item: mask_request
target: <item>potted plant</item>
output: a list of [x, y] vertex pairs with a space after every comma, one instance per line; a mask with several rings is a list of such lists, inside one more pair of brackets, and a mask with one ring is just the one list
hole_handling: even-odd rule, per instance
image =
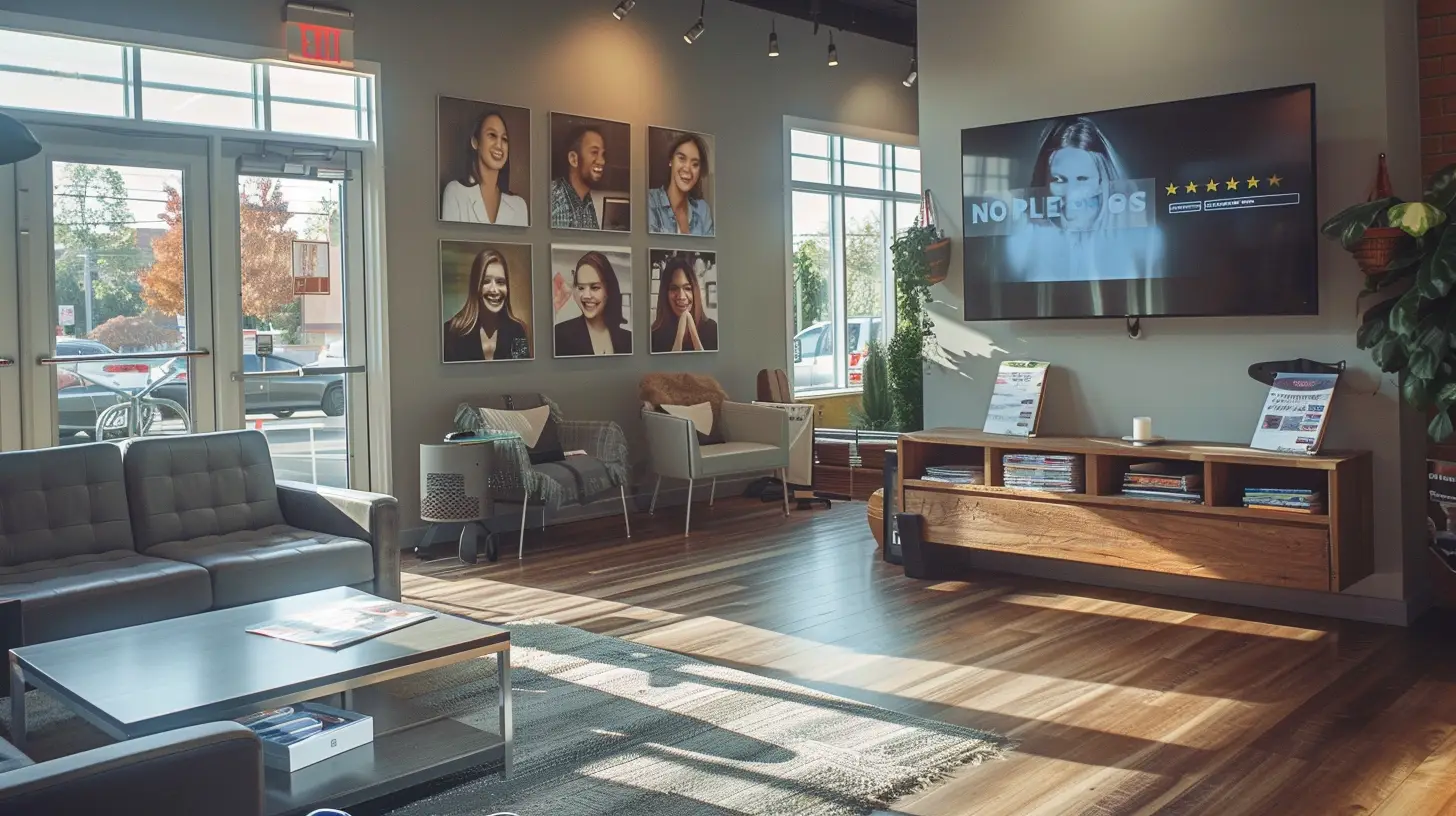
[[1400, 374], [1402, 397], [1411, 405], [1432, 414], [1427, 433], [1435, 441], [1445, 441], [1456, 429], [1456, 351], [1456, 292], [1456, 232], [1448, 223], [1456, 205], [1456, 164], [1439, 170], [1430, 180], [1421, 202], [1405, 202], [1393, 196], [1372, 196], [1372, 200], [1349, 207], [1328, 220], [1320, 230], [1353, 252], [1360, 252], [1373, 229], [1398, 229], [1404, 236], [1398, 248], [1380, 250], [1385, 263], [1368, 270], [1361, 302], [1376, 301], [1364, 311], [1356, 337], [1358, 348], [1368, 350], [1383, 372]]
[[951, 241], [938, 229], [931, 191], [926, 189], [923, 194], [921, 213], [916, 224], [923, 222], [924, 228], [929, 229], [931, 238], [921, 251], [924, 256], [927, 269], [926, 278], [931, 285], [943, 282], [948, 277], [951, 248]]
[[898, 235], [892, 245], [892, 264], [896, 285], [896, 323], [888, 354], [889, 379], [893, 394], [896, 423], [901, 431], [915, 431], [923, 428], [923, 367], [926, 340], [934, 335], [926, 307], [930, 299], [931, 265], [926, 252], [927, 248], [942, 240], [937, 229], [917, 219], [914, 224]]
[[[1404, 202], [1392, 195], [1385, 153], [1379, 155], [1376, 182], [1367, 201], [1350, 207], [1333, 217], [1322, 226], [1321, 230], [1326, 236], [1340, 240], [1345, 249], [1353, 254], [1361, 270], [1367, 275], [1376, 275], [1385, 271], [1390, 262], [1407, 250], [1411, 236], [1391, 219], [1392, 208]], [[1403, 214], [1414, 212], [1408, 209]]]
[[868, 344], [863, 366], [863, 386], [860, 407], [850, 413], [856, 428], [863, 430], [882, 431], [892, 431], [897, 430], [889, 380], [887, 360], [883, 346], [877, 340], [871, 340]]

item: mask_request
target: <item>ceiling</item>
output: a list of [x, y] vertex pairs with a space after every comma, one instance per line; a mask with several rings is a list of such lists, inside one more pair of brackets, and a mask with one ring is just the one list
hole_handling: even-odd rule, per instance
[[908, 46], [914, 46], [916, 27], [916, 0], [734, 0], [741, 4], [782, 15], [812, 21], [817, 17], [821, 25]]

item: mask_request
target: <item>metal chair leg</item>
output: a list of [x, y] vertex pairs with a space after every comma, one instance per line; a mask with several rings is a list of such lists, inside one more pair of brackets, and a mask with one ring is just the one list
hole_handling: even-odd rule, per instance
[[527, 512], [529, 505], [528, 499], [523, 499], [518, 548], [518, 560], [523, 559], [524, 543], [524, 538], [526, 530]]
[[780, 469], [779, 474], [782, 485], [783, 505], [783, 512], [786, 517], [790, 515], [789, 504], [789, 496], [790, 488], [786, 476], [786, 469]]
[[624, 516], [624, 522], [626, 529], [626, 535], [629, 540], [631, 538], [630, 517], [627, 502], [625, 495], [625, 485], [620, 485], [620, 492]]
[[546, 524], [546, 507], [544, 503], [542, 504], [541, 511], [540, 524], [539, 529], [544, 531]]
[[685, 539], [690, 535], [691, 505], [693, 480], [689, 478], [687, 497], [685, 527]]
[[649, 515], [655, 515], [655, 508], [662, 479], [661, 475], [658, 474], [654, 489], [649, 511]]
[[716, 488], [716, 476], [712, 480], [710, 488], [710, 500], [708, 506], [711, 508], [714, 504]]

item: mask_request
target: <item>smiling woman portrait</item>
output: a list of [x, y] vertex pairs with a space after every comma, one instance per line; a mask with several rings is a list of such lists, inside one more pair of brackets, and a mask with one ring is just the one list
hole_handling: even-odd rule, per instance
[[563, 357], [633, 354], [633, 346], [628, 303], [631, 283], [631, 252], [625, 247], [593, 247], [554, 245], [552, 250], [554, 324], [554, 357]]
[[713, 178], [712, 171], [713, 136], [649, 126], [648, 148], [650, 157], [648, 203], [649, 232], [655, 234], [678, 234], [708, 237], [715, 236], [712, 202]]
[[440, 219], [444, 221], [518, 227], [529, 227], [530, 166], [530, 111], [522, 108], [441, 96], [438, 101], [438, 179], [440, 194]]
[[447, 363], [457, 363], [532, 359], [534, 355], [531, 339], [531, 245], [442, 240], [441, 244], [442, 360]]
[[719, 350], [716, 253], [651, 248], [649, 252], [654, 308], [650, 334], [650, 353], [714, 352]]

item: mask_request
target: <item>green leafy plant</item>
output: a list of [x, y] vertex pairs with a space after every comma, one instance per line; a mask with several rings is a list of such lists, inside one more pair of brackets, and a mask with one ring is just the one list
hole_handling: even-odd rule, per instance
[[855, 427], [862, 430], [891, 431], [898, 429], [890, 387], [887, 356], [880, 342], [871, 340], [868, 344], [863, 364], [863, 387], [860, 407], [850, 413]]
[[916, 222], [896, 237], [892, 245], [892, 260], [896, 286], [896, 327], [889, 346], [888, 359], [889, 376], [894, 399], [895, 418], [901, 431], [922, 430], [924, 421], [923, 402], [923, 379], [926, 342], [933, 337], [933, 326], [926, 309], [930, 297], [929, 266], [925, 254], [926, 247], [940, 239], [939, 231], [931, 226], [922, 225], [917, 217]]
[[1456, 431], [1456, 350], [1456, 295], [1456, 233], [1448, 220], [1456, 204], [1456, 164], [1438, 171], [1431, 179], [1421, 202], [1407, 203], [1395, 197], [1356, 204], [1330, 218], [1320, 231], [1355, 252], [1369, 229], [1380, 226], [1396, 226], [1414, 239], [1381, 269], [1367, 276], [1360, 302], [1375, 301], [1364, 312], [1356, 337], [1358, 348], [1368, 350], [1383, 372], [1400, 374], [1402, 397], [1412, 406], [1432, 413], [1427, 433], [1434, 441], [1444, 441]]

